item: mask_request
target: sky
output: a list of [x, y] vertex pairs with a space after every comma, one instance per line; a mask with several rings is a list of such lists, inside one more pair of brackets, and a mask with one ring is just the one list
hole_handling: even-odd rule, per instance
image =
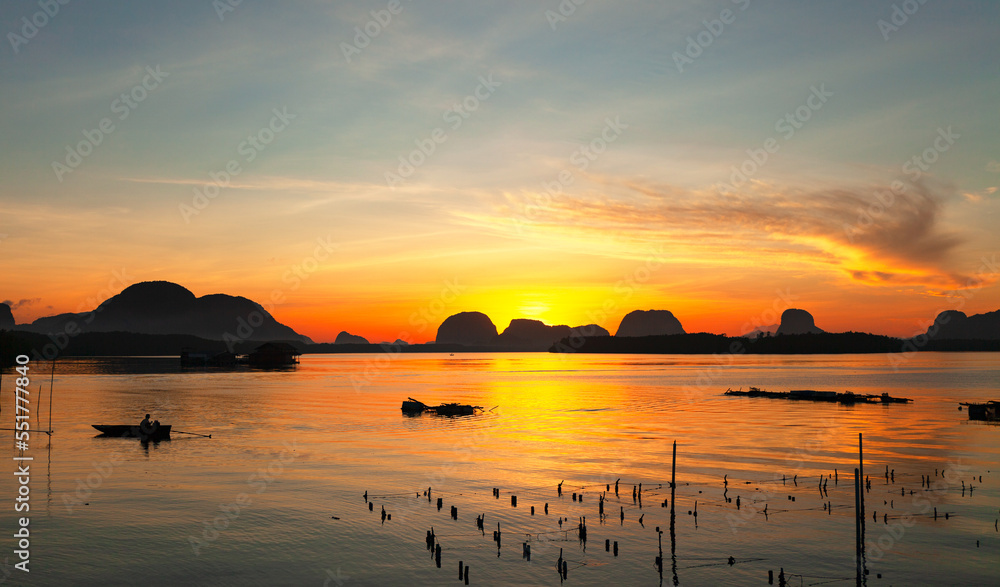
[[374, 341], [431, 341], [444, 317], [462, 311], [484, 311], [502, 331], [513, 318], [534, 318], [550, 324], [600, 324], [614, 333], [623, 315], [635, 309], [670, 309], [688, 331], [738, 334], [774, 322], [786, 307], [806, 308], [822, 329], [908, 336], [924, 331], [939, 311], [987, 312], [1000, 308], [1000, 217], [1000, 3], [991, 1], [889, 0], [864, 2], [543, 0], [539, 2], [290, 1], [42, 2], [0, 4], [0, 135], [0, 299], [9, 301], [18, 324], [57, 313], [89, 310], [134, 282], [175, 281], [197, 294], [238, 294], [263, 304], [275, 318], [317, 341], [332, 341], [342, 329]]

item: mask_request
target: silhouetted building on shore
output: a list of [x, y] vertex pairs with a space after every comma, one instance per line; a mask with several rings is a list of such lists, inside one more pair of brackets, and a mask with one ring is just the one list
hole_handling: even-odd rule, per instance
[[298, 363], [298, 356], [302, 354], [298, 349], [288, 343], [282, 342], [269, 342], [259, 346], [248, 355], [248, 362], [250, 366], [271, 367], [293, 365]]

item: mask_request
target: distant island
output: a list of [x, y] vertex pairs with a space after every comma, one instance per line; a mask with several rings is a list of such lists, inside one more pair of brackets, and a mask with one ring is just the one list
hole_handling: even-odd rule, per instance
[[209, 353], [247, 353], [265, 342], [287, 342], [303, 353], [502, 352], [708, 354], [725, 353], [770, 354], [885, 353], [925, 351], [1000, 351], [1000, 310], [970, 316], [958, 311], [942, 311], [924, 334], [908, 339], [859, 332], [829, 333], [817, 327], [811, 313], [793, 307], [783, 312], [780, 324], [763, 327], [743, 336], [732, 337], [708, 333], [686, 333], [680, 321], [668, 310], [634, 310], [624, 316], [614, 336], [600, 325], [547, 325], [536, 319], [514, 319], [501, 333], [486, 313], [460, 312], [446, 318], [440, 325], [433, 343], [411, 344], [403, 340], [373, 344], [363, 337], [342, 331], [333, 343], [317, 343], [274, 319], [261, 305], [243, 297], [219, 294], [198, 297], [182, 286], [164, 280], [134, 284], [89, 312], [45, 317], [28, 324], [16, 324], [10, 307], [0, 302], [0, 364], [10, 365], [17, 354], [27, 354], [36, 360], [67, 356], [139, 356], [178, 355], [187, 348]]

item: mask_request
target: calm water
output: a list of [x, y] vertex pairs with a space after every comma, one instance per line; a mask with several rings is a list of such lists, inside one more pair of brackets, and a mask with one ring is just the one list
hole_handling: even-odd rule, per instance
[[[31, 435], [31, 575], [15, 570], [14, 463], [8, 457], [0, 485], [6, 584], [27, 585], [373, 585], [458, 584], [458, 560], [469, 566], [473, 585], [560, 585], [555, 566], [561, 548], [568, 563], [567, 585], [661, 584], [655, 564], [660, 526], [666, 559], [661, 582], [685, 585], [766, 585], [768, 570], [783, 569], [791, 585], [854, 584], [854, 478], [858, 432], [864, 432], [867, 492], [868, 585], [985, 585], [1000, 581], [1000, 427], [969, 422], [956, 402], [1000, 398], [1000, 362], [996, 354], [920, 354], [894, 368], [883, 355], [712, 358], [707, 356], [557, 356], [545, 354], [411, 355], [378, 361], [373, 355], [307, 355], [295, 371], [182, 372], [173, 360], [62, 360], [56, 365], [52, 437]], [[777, 391], [807, 387], [913, 397], [913, 404], [841, 406], [722, 396], [726, 389], [753, 385]], [[179, 430], [213, 435], [211, 439], [175, 434], [173, 441], [143, 446], [136, 440], [95, 438], [91, 423], [137, 423], [146, 412]], [[404, 417], [398, 407], [408, 395], [429, 403], [457, 401], [485, 406], [489, 412], [472, 418]], [[31, 363], [32, 425], [40, 408], [42, 429], [48, 418], [49, 365]], [[668, 488], [673, 440], [678, 442], [674, 559], [670, 550]], [[13, 376], [7, 371], [3, 379], [2, 426], [13, 425]], [[442, 548], [442, 569], [426, 550], [425, 534], [433, 526]], [[582, 544], [575, 528], [586, 515], [589, 539]], [[599, 515], [599, 497], [609, 484], [604, 518]], [[606, 539], [619, 544], [618, 557], [604, 549]], [[491, 536], [499, 521], [502, 533], [500, 549]], [[531, 545], [531, 562], [521, 557], [524, 541]], [[643, 500], [633, 500], [633, 486], [641, 483]], [[475, 526], [479, 514], [485, 514], [484, 533]]]

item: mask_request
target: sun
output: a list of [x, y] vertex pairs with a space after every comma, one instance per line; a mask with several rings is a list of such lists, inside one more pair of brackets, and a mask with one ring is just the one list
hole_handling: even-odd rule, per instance
[[546, 303], [537, 299], [529, 299], [524, 301], [519, 305], [517, 307], [518, 314], [523, 317], [538, 319], [551, 310], [550, 306]]

